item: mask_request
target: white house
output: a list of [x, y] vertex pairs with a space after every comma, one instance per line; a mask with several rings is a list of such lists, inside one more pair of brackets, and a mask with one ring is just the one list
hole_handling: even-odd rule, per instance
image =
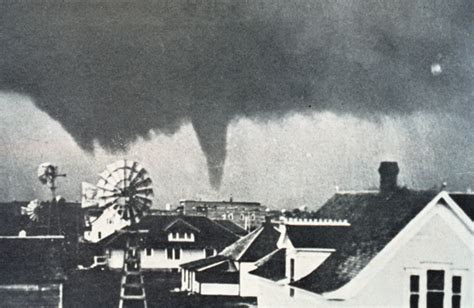
[[[178, 270], [180, 264], [215, 255], [225, 247], [238, 239], [238, 237], [227, 229], [207, 218], [202, 216], [150, 215], [142, 218], [140, 222], [132, 228], [143, 232], [141, 255], [141, 268], [144, 270]], [[120, 232], [103, 242], [108, 267], [114, 269], [121, 269], [123, 264], [126, 235]]]
[[277, 248], [277, 242], [280, 237], [280, 233], [276, 226], [267, 221], [264, 225], [224, 249], [220, 254], [216, 256], [187, 263], [181, 265], [182, 271], [181, 290], [204, 295], [220, 295], [250, 297], [256, 297], [255, 289], [252, 284], [248, 273], [256, 268], [254, 263]]
[[312, 222], [290, 221], [283, 227], [278, 249], [257, 262], [257, 269], [251, 272], [256, 287], [259, 307], [470, 307], [474, 305], [473, 282], [474, 248], [473, 195], [426, 191], [415, 191], [396, 187], [398, 168], [395, 163], [382, 163], [379, 171], [381, 175], [381, 190], [374, 192], [336, 193], [317, 213], [319, 219]]

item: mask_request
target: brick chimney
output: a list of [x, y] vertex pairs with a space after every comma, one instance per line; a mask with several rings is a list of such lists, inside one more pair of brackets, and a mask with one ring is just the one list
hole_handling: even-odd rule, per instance
[[398, 186], [397, 183], [397, 178], [399, 171], [398, 163], [396, 162], [385, 161], [380, 164], [378, 171], [380, 175], [380, 191], [382, 194], [386, 193], [390, 193], [396, 190]]

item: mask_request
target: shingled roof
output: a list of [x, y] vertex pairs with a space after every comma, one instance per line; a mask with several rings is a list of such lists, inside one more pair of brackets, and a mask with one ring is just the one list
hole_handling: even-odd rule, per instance
[[0, 257], [1, 255], [0, 270], [1, 284], [5, 285], [12, 284], [33, 284], [52, 283], [64, 280], [65, 277], [62, 265], [62, 259], [64, 255], [64, 237], [60, 236], [46, 236], [24, 237], [0, 236]]
[[474, 220], [474, 194], [472, 193], [450, 193], [449, 195], [459, 206], [469, 217], [472, 220]]
[[287, 225], [286, 228], [288, 237], [295, 248], [317, 248], [334, 249], [336, 243], [341, 243], [340, 239], [345, 237], [350, 229], [349, 227], [344, 225], [340, 226], [323, 225], [319, 226], [315, 226]]
[[284, 249], [278, 249], [266, 256], [256, 262], [257, 269], [250, 272], [252, 274], [275, 281], [277, 281], [285, 278], [285, 274], [286, 250]]
[[223, 227], [227, 229], [233, 233], [239, 236], [244, 236], [248, 234], [248, 232], [244, 229], [235, 223], [231, 221], [227, 220], [220, 219], [218, 220], [213, 220], [217, 223]]
[[275, 229], [275, 226], [269, 223], [265, 223], [265, 224], [251, 233], [224, 249], [221, 254], [230, 258], [235, 261], [252, 262], [257, 260], [277, 249], [277, 242], [280, 236], [280, 232]]
[[398, 189], [389, 194], [371, 193], [355, 193], [335, 194], [317, 213], [318, 218], [347, 219], [351, 225], [344, 235], [335, 237], [333, 244], [338, 249], [314, 271], [305, 277], [293, 283], [292, 285], [317, 293], [322, 293], [337, 290], [355, 277], [402, 229], [436, 196], [436, 192], [428, 191], [414, 191], [406, 189]]
[[[150, 215], [142, 218], [139, 223], [128, 229], [139, 230], [147, 230], [148, 232], [144, 237], [144, 245], [155, 248], [175, 247], [188, 248], [214, 248], [218, 251], [237, 240], [237, 236], [228, 230], [206, 217], [201, 216], [169, 215]], [[169, 231], [176, 232], [194, 232], [195, 242], [168, 242], [168, 235]], [[125, 247], [126, 235], [120, 233], [109, 239], [105, 239], [107, 247], [117, 248], [121, 248]]]

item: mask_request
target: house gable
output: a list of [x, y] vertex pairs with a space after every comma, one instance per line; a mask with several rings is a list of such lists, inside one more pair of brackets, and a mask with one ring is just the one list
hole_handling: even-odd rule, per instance
[[[383, 250], [379, 253], [349, 282], [339, 289], [329, 292], [322, 293], [326, 299], [348, 299], [358, 295], [371, 280], [376, 275], [384, 270], [386, 266], [400, 250], [404, 249], [409, 241], [413, 239], [421, 229], [428, 225], [434, 228], [437, 221], [444, 221], [453, 235], [452, 238], [462, 243], [470, 250], [471, 258], [474, 251], [472, 244], [472, 238], [474, 231], [474, 224], [467, 215], [450, 197], [446, 192], [441, 192], [430, 202], [424, 208], [420, 213], [407, 224], [405, 228], [385, 246]], [[439, 262], [433, 259], [432, 263]], [[439, 251], [435, 252], [438, 256]]]

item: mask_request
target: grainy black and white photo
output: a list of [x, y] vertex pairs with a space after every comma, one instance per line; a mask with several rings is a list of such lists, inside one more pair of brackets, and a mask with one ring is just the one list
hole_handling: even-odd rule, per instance
[[248, 307], [355, 307], [474, 308], [474, 0], [0, 0], [0, 307], [146, 307]]

